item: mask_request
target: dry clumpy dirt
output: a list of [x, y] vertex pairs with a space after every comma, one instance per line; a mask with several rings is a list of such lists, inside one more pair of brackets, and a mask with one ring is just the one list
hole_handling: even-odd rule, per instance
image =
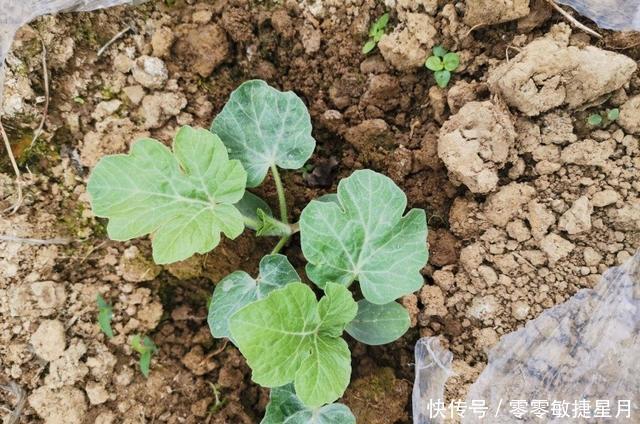
[[[401, 300], [412, 313], [412, 329], [400, 340], [386, 347], [367, 347], [349, 340], [354, 355], [352, 384], [343, 398], [363, 424], [409, 423], [413, 346], [419, 336], [438, 336], [453, 353], [456, 376], [447, 383], [447, 396], [460, 399], [486, 364], [486, 352], [504, 335], [585, 287], [592, 287], [606, 268], [624, 261], [640, 246], [640, 147], [640, 91], [638, 35], [606, 33], [602, 41], [572, 29], [541, 0], [487, 1], [391, 0], [288, 0], [281, 2], [239, 0], [152, 2], [138, 7], [41, 18], [20, 30], [7, 61], [3, 121], [23, 173], [24, 202], [17, 213], [0, 218], [0, 386], [0, 402], [8, 409], [19, 409], [19, 423], [256, 423], [262, 416], [269, 394], [251, 383], [249, 370], [234, 346], [211, 338], [206, 323], [206, 301], [215, 283], [235, 268], [255, 272], [259, 259], [272, 246], [272, 240], [257, 240], [248, 232], [234, 242], [225, 242], [211, 254], [162, 268], [152, 264], [148, 239], [119, 244], [106, 239], [104, 223], [91, 215], [85, 186], [90, 169], [105, 154], [124, 152], [137, 137], [152, 136], [168, 143], [178, 127], [185, 124], [207, 127], [234, 88], [246, 79], [261, 78], [282, 89], [296, 91], [310, 108], [318, 147], [306, 171], [284, 173], [293, 219], [310, 199], [335, 189], [338, 179], [366, 166], [389, 175], [406, 191], [410, 206], [428, 210], [430, 255], [422, 290]], [[447, 89], [439, 89], [422, 62], [437, 43], [459, 53], [462, 63]], [[160, 350], [153, 360], [149, 379], [142, 378], [129, 344], [133, 334], [150, 334]], [[386, 10], [391, 11], [391, 26], [373, 55], [360, 54], [369, 24]], [[0, 150], [0, 210], [16, 201], [14, 181], [5, 152]], [[41, 41], [46, 46], [51, 97], [44, 133], [30, 146], [45, 104], [41, 62]], [[113, 305], [115, 338], [107, 340], [96, 324], [98, 293]], [[587, 115], [611, 107], [620, 107], [620, 119], [604, 129], [586, 127]], [[127, 24], [133, 28], [98, 58], [95, 52]], [[296, 239], [286, 252], [302, 272], [303, 259]], [[275, 190], [269, 180], [260, 193], [273, 203]], [[7, 236], [47, 241], [11, 241]]]

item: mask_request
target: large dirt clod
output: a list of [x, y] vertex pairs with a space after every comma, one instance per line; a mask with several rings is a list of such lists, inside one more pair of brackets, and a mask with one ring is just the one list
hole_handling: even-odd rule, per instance
[[404, 18], [404, 22], [391, 33], [384, 35], [378, 44], [381, 53], [387, 62], [399, 70], [407, 70], [423, 66], [430, 50], [435, 44], [435, 38], [437, 35], [437, 31], [434, 25], [434, 19], [430, 16], [426, 14], [416, 13], [407, 13]]
[[582, 48], [568, 45], [566, 37], [551, 37], [538, 38], [526, 46], [516, 57], [491, 71], [488, 80], [491, 90], [505, 99], [509, 105], [530, 116], [535, 116], [541, 113], [563, 105], [573, 109], [595, 100], [624, 86], [638, 67], [635, 61], [624, 55], [589, 46]]
[[466, 0], [466, 10], [464, 18], [464, 23], [472, 27], [479, 25], [491, 25], [518, 19], [529, 15], [529, 0]]
[[510, 116], [492, 103], [487, 102], [469, 102], [464, 106], [442, 126], [438, 143], [438, 155], [444, 162], [452, 179], [457, 182], [466, 185], [473, 193], [487, 193], [495, 189], [498, 182], [498, 170], [502, 168], [508, 159], [510, 150], [514, 143], [516, 135]]

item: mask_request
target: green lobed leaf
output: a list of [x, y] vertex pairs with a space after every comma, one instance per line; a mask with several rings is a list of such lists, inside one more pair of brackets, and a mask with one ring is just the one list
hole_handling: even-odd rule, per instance
[[362, 52], [363, 54], [367, 54], [371, 52], [376, 46], [376, 42], [372, 39], [370, 39], [363, 45]]
[[113, 338], [114, 336], [113, 330], [111, 326], [111, 323], [113, 315], [113, 311], [112, 306], [108, 304], [102, 296], [99, 294], [97, 295], [98, 315], [98, 321], [101, 331], [109, 338]]
[[212, 335], [217, 338], [231, 338], [229, 327], [229, 318], [238, 310], [250, 303], [263, 298], [273, 290], [283, 287], [288, 283], [300, 281], [300, 277], [288, 260], [286, 256], [277, 254], [264, 256], [261, 260], [259, 267], [259, 276], [254, 280], [250, 275], [242, 271], [237, 271], [223, 278], [216, 286], [209, 307], [208, 322]]
[[206, 253], [218, 245], [221, 231], [232, 240], [241, 234], [244, 228], [243, 217], [234, 205], [243, 197], [247, 175], [239, 161], [229, 160], [226, 149], [218, 137], [206, 130], [184, 126], [177, 132], [172, 151], [161, 143], [152, 139], [141, 139], [133, 144], [129, 154], [112, 155], [102, 158], [91, 174], [88, 185], [93, 211], [97, 216], [109, 218], [107, 231], [111, 239], [122, 241], [152, 234], [153, 257], [155, 262], [161, 264], [176, 262], [187, 258], [196, 253]]
[[385, 304], [419, 289], [424, 282], [420, 271], [426, 264], [428, 255], [427, 248], [427, 226], [425, 212], [419, 209], [413, 209], [403, 216], [407, 203], [405, 194], [388, 177], [369, 170], [358, 170], [338, 184], [338, 203], [312, 200], [303, 211], [300, 220], [301, 246], [308, 263], [306, 269], [309, 278], [323, 289], [327, 282], [336, 282], [347, 286], [355, 280], [359, 281], [363, 295], [370, 303]]
[[434, 73], [434, 75], [436, 82], [439, 87], [444, 88], [448, 85], [449, 81], [450, 81], [451, 75], [450, 71], [446, 70], [442, 70]]
[[458, 67], [460, 63], [460, 59], [458, 54], [456, 53], [452, 52], [448, 53], [444, 56], [443, 61], [444, 69], [451, 72], [455, 71]]
[[338, 403], [330, 404], [314, 410], [306, 407], [296, 395], [292, 383], [284, 386], [271, 389], [269, 404], [267, 406], [265, 416], [260, 424], [356, 424], [355, 417], [347, 406]]
[[373, 304], [364, 299], [358, 302], [358, 312], [356, 316], [347, 326], [345, 331], [357, 340], [368, 345], [383, 345], [394, 341], [403, 335], [408, 329], [410, 325], [410, 319], [408, 311], [401, 305], [395, 302], [382, 305]]
[[313, 408], [332, 402], [341, 397], [350, 380], [351, 368], [350, 352], [346, 343], [340, 336], [345, 326], [356, 316], [357, 306], [350, 292], [343, 286], [331, 283], [325, 285], [325, 296], [318, 302], [310, 287], [300, 283], [289, 283], [285, 287], [273, 291], [265, 298], [249, 304], [230, 317], [229, 326], [233, 338], [252, 370], [252, 378], [257, 384], [272, 388], [282, 386], [293, 382], [297, 395], [306, 406]]
[[234, 205], [242, 215], [246, 218], [245, 221], [247, 227], [253, 230], [258, 230], [261, 225], [259, 217], [259, 211], [264, 214], [269, 216], [273, 216], [270, 208], [266, 202], [258, 196], [246, 190], [241, 200]]
[[231, 95], [229, 100], [221, 112], [212, 123], [211, 130], [220, 137], [227, 148], [231, 158], [240, 160], [247, 172], [247, 187], [255, 187], [261, 184], [272, 164], [284, 169], [300, 169], [311, 156], [315, 148], [315, 141], [311, 135], [312, 126], [309, 114], [305, 105], [294, 92], [281, 92], [269, 86], [266, 82], [259, 80], [250, 80], [239, 86]]
[[442, 58], [449, 52], [441, 45], [437, 45], [432, 49], [433, 55], [438, 57]]
[[436, 56], [429, 56], [425, 62], [425, 66], [429, 69], [433, 71], [440, 71], [445, 68], [441, 58]]

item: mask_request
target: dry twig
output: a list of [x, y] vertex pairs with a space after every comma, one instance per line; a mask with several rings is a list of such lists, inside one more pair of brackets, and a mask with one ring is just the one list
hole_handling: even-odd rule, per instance
[[5, 385], [0, 385], [0, 389], [2, 389], [10, 393], [16, 398], [16, 402], [13, 410], [8, 410], [9, 415], [7, 420], [5, 422], [8, 424], [16, 424], [19, 422], [26, 400], [25, 391], [16, 383], [12, 381]]
[[598, 38], [602, 38], [602, 36], [598, 33], [580, 22], [563, 9], [553, 0], [547, 0], [548, 3], [556, 10], [560, 13], [572, 24], [578, 28], [588, 33], [589, 34]]
[[6, 235], [0, 235], [0, 241], [13, 242], [35, 245], [63, 245], [69, 244], [73, 241], [65, 238], [43, 239], [23, 238], [14, 236]]
[[126, 28], [119, 32], [111, 39], [104, 45], [99, 49], [97, 53], [97, 57], [99, 57], [105, 53], [108, 48], [120, 38], [133, 29], [131, 26], [127, 26]]
[[36, 141], [42, 132], [48, 115], [49, 104], [50, 100], [49, 83], [47, 61], [46, 57], [47, 53], [46, 47], [43, 41], [41, 39], [42, 49], [42, 57], [43, 79], [45, 94], [45, 101], [42, 118], [40, 122], [39, 127], [34, 132], [30, 147], [31, 148], [33, 147]]
[[10, 211], [10, 214], [14, 214], [20, 207], [23, 201], [23, 196], [21, 182], [21, 174], [14, 156], [12, 150], [8, 137], [0, 118], [0, 133], [4, 142], [5, 148], [10, 159], [16, 178], [17, 195], [18, 197], [17, 201], [13, 205], [6, 209], [2, 212]]

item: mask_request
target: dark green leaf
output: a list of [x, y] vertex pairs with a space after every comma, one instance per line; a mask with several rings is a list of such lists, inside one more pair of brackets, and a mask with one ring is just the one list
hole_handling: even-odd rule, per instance
[[114, 334], [111, 326], [112, 316], [113, 318], [112, 308], [99, 293], [97, 296], [97, 303], [99, 311], [98, 314], [98, 322], [101, 329], [104, 334], [109, 338], [113, 338]]
[[148, 377], [150, 370], [151, 353], [150, 351], [146, 351], [140, 355], [139, 365], [142, 373], [145, 377]]

